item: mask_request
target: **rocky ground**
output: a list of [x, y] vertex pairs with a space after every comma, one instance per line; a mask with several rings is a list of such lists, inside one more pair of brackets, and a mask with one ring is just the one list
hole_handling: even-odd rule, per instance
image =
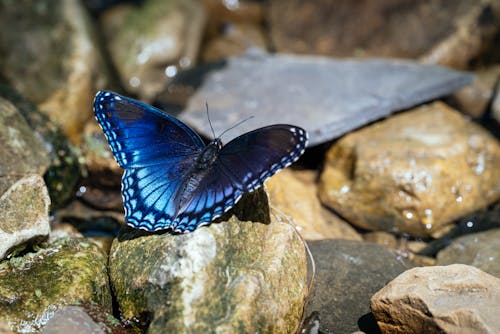
[[[184, 0], [104, 1], [0, 1], [0, 272], [0, 333], [498, 333], [500, 301], [500, 83], [500, 6], [498, 1], [324, 1], [273, 0], [261, 1]], [[120, 188], [121, 171], [92, 113], [92, 101], [97, 90], [113, 90], [157, 106], [180, 118], [210, 141], [212, 134], [205, 112], [206, 101], [216, 134], [249, 116], [255, 116], [223, 137], [224, 142], [256, 127], [277, 123], [293, 123], [309, 131], [310, 141], [305, 154], [296, 164], [271, 178], [262, 189], [243, 197], [236, 207], [216, 222], [188, 234], [146, 233], [125, 226]]]

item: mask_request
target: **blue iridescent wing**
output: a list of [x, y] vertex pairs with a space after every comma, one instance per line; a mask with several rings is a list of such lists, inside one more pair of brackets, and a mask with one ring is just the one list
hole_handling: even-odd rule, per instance
[[152, 231], [172, 227], [175, 211], [174, 194], [205, 145], [199, 136], [187, 126], [176, 119], [157, 109], [132, 99], [108, 91], [98, 92], [95, 98], [94, 107], [95, 116], [102, 128], [118, 163], [125, 170], [122, 180], [122, 192], [127, 223], [134, 227]]
[[281, 169], [286, 167], [298, 159], [303, 153], [307, 144], [307, 133], [301, 128], [290, 125], [273, 125], [255, 130], [237, 137], [222, 148], [215, 162], [200, 183], [195, 195], [179, 217], [176, 229], [192, 231], [201, 225], [207, 224], [234, 206], [245, 192], [252, 191], [263, 185], [266, 180]]

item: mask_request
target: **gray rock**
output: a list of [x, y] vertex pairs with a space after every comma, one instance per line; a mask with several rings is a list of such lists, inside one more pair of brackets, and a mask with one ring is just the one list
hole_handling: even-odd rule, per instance
[[4, 33], [0, 34], [0, 48], [2, 52], [0, 59], [0, 71], [6, 82], [37, 105], [41, 109], [47, 111], [51, 118], [62, 126], [64, 132], [76, 141], [80, 134], [86, 120], [92, 118], [91, 104], [96, 91], [105, 87], [110, 88], [103, 60], [95, 45], [90, 17], [80, 1], [72, 0], [60, 2], [48, 0], [37, 1], [35, 6], [30, 0], [22, 0], [17, 2], [4, 1], [0, 2], [0, 30]]
[[374, 333], [377, 329], [375, 321], [370, 313], [369, 304], [371, 296], [389, 281], [407, 269], [408, 264], [400, 258], [393, 252], [382, 246], [370, 243], [342, 240], [319, 240], [308, 242], [316, 264], [316, 275], [310, 299], [306, 309], [306, 316], [315, 311], [319, 312], [320, 320], [320, 329], [325, 332], [342, 333], [349, 333], [360, 329], [369, 333]]
[[34, 243], [47, 237], [50, 229], [49, 224], [48, 209], [50, 202], [45, 184], [41, 176], [49, 164], [48, 153], [42, 143], [36, 136], [13, 104], [1, 97], [0, 98], [0, 152], [1, 159], [0, 164], [0, 261], [17, 247], [23, 247], [27, 242]]
[[495, 276], [500, 277], [500, 228], [496, 229], [474, 234], [466, 235], [456, 239], [450, 245], [439, 252], [437, 256], [437, 265], [447, 265], [457, 263], [465, 264], [473, 266]]
[[310, 145], [315, 145], [338, 137], [349, 131], [397, 111], [447, 94], [471, 81], [471, 75], [435, 66], [402, 61], [376, 59], [368, 60], [333, 60], [329, 58], [255, 53], [239, 57], [229, 58], [225, 64], [212, 68], [197, 69], [203, 73], [190, 72], [181, 76], [169, 89], [175, 91], [175, 85], [188, 85], [189, 80], [202, 82], [200, 87], [189, 100], [185, 109], [180, 118], [211, 139], [212, 134], [205, 110], [205, 102], [208, 102], [211, 121], [217, 136], [236, 123], [250, 116], [255, 116], [229, 132], [223, 138], [226, 142], [231, 138], [256, 128], [275, 123], [287, 123], [299, 125], [307, 130], [310, 136]]
[[500, 319], [497, 314], [500, 307], [500, 279], [483, 272], [475, 267], [459, 264], [447, 266], [423, 267], [414, 268], [403, 273], [374, 295], [371, 300], [371, 308], [383, 333], [468, 333], [472, 334], [500, 333]]
[[303, 244], [297, 233], [291, 225], [271, 219], [270, 223], [264, 224], [258, 221], [240, 221], [233, 216], [229, 220], [199, 228], [191, 233], [176, 235], [168, 234], [149, 234], [142, 231], [124, 229], [114, 242], [110, 254], [110, 276], [123, 318], [127, 320], [150, 321], [148, 333], [202, 333], [211, 332], [230, 333], [239, 332], [292, 333], [297, 330], [302, 313], [307, 286], [306, 257]]
[[58, 309], [43, 328], [42, 334], [66, 334], [70, 333], [75, 334], [98, 334], [127, 333], [121, 325], [119, 321], [97, 304], [91, 303], [79, 304], [77, 305], [70, 305], [64, 306]]
[[111, 296], [108, 283], [107, 268], [107, 259], [98, 246], [82, 238], [59, 238], [51, 241], [39, 248], [34, 252], [27, 253], [21, 257], [14, 257], [7, 261], [3, 261], [0, 265], [0, 323], [7, 323], [13, 332], [22, 333], [38, 333], [59, 308], [66, 305], [89, 302], [99, 304], [106, 312], [111, 313]]

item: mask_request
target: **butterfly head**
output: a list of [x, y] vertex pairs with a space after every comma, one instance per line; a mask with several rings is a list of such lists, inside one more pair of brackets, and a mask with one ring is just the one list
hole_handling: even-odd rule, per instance
[[220, 150], [221, 150], [223, 145], [221, 140], [220, 138], [216, 138], [207, 145], [199, 156], [196, 163], [196, 167], [199, 169], [205, 169], [212, 165], [213, 163], [216, 159]]

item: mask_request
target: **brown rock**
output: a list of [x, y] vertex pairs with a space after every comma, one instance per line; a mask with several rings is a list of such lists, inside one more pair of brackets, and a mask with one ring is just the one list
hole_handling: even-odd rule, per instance
[[483, 129], [466, 119], [460, 114], [442, 103], [436, 102], [396, 116], [343, 137], [328, 151], [324, 170], [320, 179], [319, 195], [323, 202], [337, 211], [351, 223], [370, 230], [382, 230], [419, 236], [435, 235], [455, 219], [493, 202], [500, 197], [500, 147], [497, 140]]
[[380, 231], [375, 231], [377, 232], [371, 232], [364, 235], [363, 234], [363, 239], [366, 241], [378, 244], [384, 246], [388, 248], [395, 249], [397, 248], [397, 241], [394, 235], [393, 235], [389, 233]]
[[497, 314], [500, 307], [500, 279], [485, 273], [478, 269], [467, 265], [452, 265], [450, 266], [424, 267], [410, 269], [400, 275], [379, 291], [371, 299], [371, 309], [383, 333], [500, 333], [500, 319]]
[[361, 240], [361, 236], [346, 222], [323, 208], [317, 196], [317, 187], [315, 183], [316, 173], [309, 171], [294, 171], [287, 169], [277, 174], [267, 181], [266, 186], [269, 193], [271, 206], [279, 217], [282, 214], [290, 217], [300, 233], [306, 240], [331, 239], [336, 239]]
[[492, 102], [495, 92], [495, 88], [499, 81], [500, 77], [500, 65], [496, 65], [476, 72], [476, 77], [473, 83], [455, 92], [451, 97], [451, 103], [457, 106], [458, 109], [470, 115], [475, 118], [479, 118], [483, 116]]
[[178, 71], [192, 66], [196, 61], [202, 36], [202, 31], [205, 21], [205, 12], [203, 6], [198, 1], [190, 0], [181, 0], [167, 1], [150, 0], [142, 2], [140, 6], [126, 5], [114, 6], [100, 16], [111, 58], [120, 76], [121, 82], [126, 89], [139, 95], [142, 99], [151, 100]]
[[80, 1], [73, 0], [58, 2], [45, 0], [37, 2], [35, 7], [31, 1], [2, 2], [0, 6], [0, 29], [3, 33], [0, 39], [0, 48], [2, 52], [0, 63], [0, 72], [13, 87], [36, 104], [40, 109], [48, 112], [52, 119], [61, 125], [64, 131], [73, 140], [78, 140], [84, 122], [92, 117], [91, 104], [96, 90], [101, 89], [109, 84], [102, 57], [95, 45], [90, 18], [86, 10]]
[[356, 56], [368, 56], [410, 58], [423, 58], [427, 61], [460, 68], [466, 67], [470, 60], [478, 56], [484, 46], [491, 42], [494, 35], [498, 30], [498, 14], [491, 9], [498, 2], [494, 0], [484, 1], [413, 1], [409, 0], [397, 1], [392, 0], [378, 1], [355, 1], [343, 0], [339, 1], [321, 0], [308, 1], [292, 0], [272, 0], [270, 6], [269, 24], [273, 43], [278, 51], [283, 52], [324, 54], [343, 57]]

